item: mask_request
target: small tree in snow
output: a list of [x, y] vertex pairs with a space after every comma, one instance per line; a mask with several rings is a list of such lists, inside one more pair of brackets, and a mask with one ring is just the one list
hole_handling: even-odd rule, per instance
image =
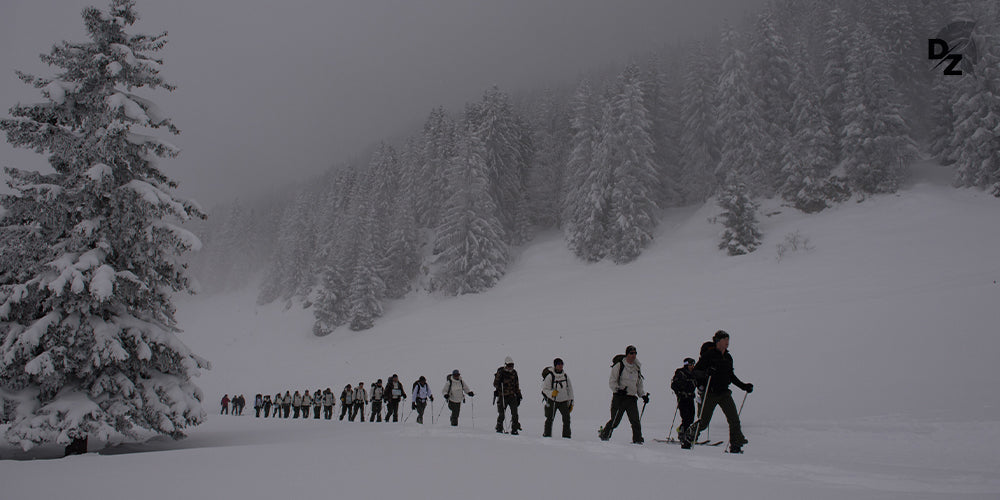
[[754, 251], [761, 243], [761, 234], [758, 228], [757, 213], [759, 205], [751, 199], [748, 188], [735, 176], [730, 176], [718, 198], [718, 204], [724, 210], [721, 216], [725, 228], [718, 248], [727, 250], [729, 255], [742, 255]]
[[171, 293], [191, 289], [181, 254], [201, 246], [195, 235], [163, 220], [171, 216], [184, 220], [204, 215], [194, 203], [177, 199], [170, 191], [177, 186], [158, 169], [154, 157], [174, 157], [178, 149], [144, 132], [163, 128], [175, 134], [179, 131], [152, 102], [133, 93], [138, 88], [173, 90], [158, 74], [163, 62], [150, 56], [166, 44], [165, 34], [151, 36], [124, 32], [137, 19], [132, 0], [113, 0], [107, 13], [90, 6], [82, 12], [91, 41], [56, 45], [42, 60], [63, 70], [51, 79], [19, 74], [22, 80], [40, 89], [47, 102], [11, 108], [13, 118], [0, 121], [9, 143], [47, 154], [53, 174], [7, 169], [13, 194], [0, 196], [0, 255], [17, 255], [17, 259], [3, 259], [0, 277], [0, 397], [12, 412], [0, 428], [5, 439], [26, 449], [49, 441], [85, 446], [88, 435], [108, 441], [139, 440], [158, 434], [181, 438], [186, 427], [203, 422], [202, 393], [190, 380], [209, 364], [192, 353], [178, 338]]

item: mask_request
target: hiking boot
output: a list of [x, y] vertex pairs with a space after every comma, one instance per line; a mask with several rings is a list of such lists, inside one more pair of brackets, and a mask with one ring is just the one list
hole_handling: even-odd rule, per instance
[[542, 437], [551, 437], [551, 433], [543, 433]]
[[681, 448], [684, 449], [692, 449], [692, 443], [688, 442], [685, 442], [681, 444]]
[[742, 449], [742, 445], [731, 445], [729, 452], [729, 453], [734, 454], [741, 454], [743, 453]]
[[633, 440], [632, 443], [635, 444], [641, 445], [644, 444], [644, 439], [640, 438], [639, 439]]
[[510, 434], [513, 435], [517, 435], [519, 434], [517, 429], [515, 428], [511, 430]]

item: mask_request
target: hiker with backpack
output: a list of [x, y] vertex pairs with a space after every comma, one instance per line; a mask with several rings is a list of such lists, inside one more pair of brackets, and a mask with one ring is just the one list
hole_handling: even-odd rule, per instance
[[677, 397], [677, 407], [682, 420], [678, 430], [678, 435], [682, 449], [690, 449], [692, 445], [692, 436], [689, 430], [694, 420], [695, 414], [695, 406], [696, 388], [700, 385], [704, 384], [703, 373], [694, 371], [696, 362], [692, 357], [683, 359], [683, 366], [676, 370], [671, 381], [671, 388]]
[[260, 418], [260, 414], [262, 409], [264, 405], [263, 402], [263, 398], [262, 394], [258, 393], [255, 397], [254, 404], [255, 414], [255, 418]]
[[384, 396], [384, 390], [382, 382], [382, 379], [378, 379], [372, 386], [371, 403], [372, 409], [369, 421], [372, 422], [382, 422], [382, 403]]
[[742, 446], [748, 442], [742, 432], [739, 414], [729, 387], [730, 382], [748, 394], [753, 392], [754, 387], [752, 383], [744, 383], [734, 373], [733, 359], [728, 350], [731, 335], [719, 329], [713, 336], [713, 340], [703, 343], [700, 357], [693, 370], [706, 374], [708, 381], [699, 419], [695, 426], [692, 440], [697, 441], [698, 434], [709, 426], [715, 407], [719, 406], [725, 414], [729, 426], [730, 436], [729, 453], [742, 453]]
[[354, 392], [351, 384], [347, 384], [340, 395], [341, 407], [341, 412], [339, 418], [342, 422], [346, 413], [348, 416], [349, 421], [353, 421], [353, 410]]
[[221, 408], [220, 415], [223, 414], [229, 414], [229, 409], [230, 399], [226, 393], [221, 400]]
[[317, 389], [313, 395], [313, 419], [319, 419], [323, 402], [323, 394], [321, 390]]
[[384, 396], [387, 402], [387, 412], [385, 418], [387, 423], [391, 414], [393, 422], [398, 422], [398, 408], [401, 400], [407, 397], [402, 385], [399, 381], [397, 374], [393, 374], [386, 386], [385, 392]]
[[613, 395], [611, 406], [611, 419], [600, 429], [599, 436], [602, 441], [608, 441], [611, 437], [613, 431], [620, 423], [623, 416], [627, 413], [632, 429], [632, 444], [644, 444], [641, 428], [640, 415], [637, 404], [638, 398], [642, 398], [645, 405], [649, 400], [649, 394], [644, 390], [641, 369], [641, 365], [637, 359], [637, 348], [629, 344], [624, 355], [616, 355], [613, 360], [609, 382]]
[[511, 357], [507, 356], [502, 367], [498, 368], [495, 375], [493, 384], [495, 388], [494, 399], [498, 409], [496, 432], [504, 433], [504, 421], [506, 410], [509, 406], [511, 415], [511, 435], [517, 435], [521, 427], [519, 423], [518, 410], [519, 404], [522, 398], [517, 372], [514, 368], [514, 363]]
[[557, 409], [562, 415], [562, 438], [571, 438], [570, 419], [574, 399], [572, 385], [564, 369], [564, 364], [562, 358], [554, 358], [552, 367], [546, 367], [542, 373], [543, 380], [542, 389], [542, 394], [545, 401], [545, 421], [543, 433], [543, 437], [551, 437], [553, 423]]
[[271, 412], [272, 404], [271, 395], [264, 395], [262, 405], [263, 403], [263, 408], [264, 418], [268, 418]]
[[360, 414], [360, 422], [365, 422], [365, 407], [368, 401], [367, 391], [364, 388], [363, 382], [359, 382], [354, 391], [353, 398], [353, 404], [354, 404], [349, 420], [352, 421]]
[[446, 379], [446, 383], [442, 391], [445, 399], [451, 412], [450, 418], [451, 426], [457, 426], [461, 407], [465, 400], [466, 393], [469, 397], [474, 397], [474, 392], [470, 390], [460, 375], [459, 370], [455, 369]]
[[323, 405], [324, 419], [328, 420], [332, 419], [333, 412], [333, 408], [335, 403], [335, 396], [332, 391], [329, 387], [323, 392]]
[[313, 399], [308, 390], [305, 390], [304, 394], [301, 401], [301, 418], [308, 418]]
[[417, 411], [418, 415], [416, 421], [419, 424], [423, 424], [423, 417], [427, 404], [427, 399], [434, 400], [433, 395], [430, 390], [425, 377], [420, 375], [419, 380], [415, 381], [411, 389], [411, 394], [413, 395], [414, 399], [412, 403], [412, 409]]
[[290, 411], [293, 400], [293, 398], [290, 394], [290, 392], [286, 390], [286, 392], [281, 399], [281, 406], [283, 418], [287, 419], [290, 415]]

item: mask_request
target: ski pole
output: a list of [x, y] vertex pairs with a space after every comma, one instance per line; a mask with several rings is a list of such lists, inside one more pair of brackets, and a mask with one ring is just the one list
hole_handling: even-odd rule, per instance
[[673, 426], [675, 422], [677, 414], [679, 410], [679, 403], [678, 406], [675, 406], [675, 411], [668, 431], [668, 435], [666, 439], [668, 441], [670, 441], [673, 429]]
[[639, 421], [641, 422], [642, 416], [644, 415], [644, 411], [646, 407], [647, 404], [644, 400], [644, 403], [642, 409], [640, 413]]
[[744, 397], [738, 410], [738, 418], [741, 414], [741, 412], [747, 398], [748, 393], [746, 392], [745, 391]]

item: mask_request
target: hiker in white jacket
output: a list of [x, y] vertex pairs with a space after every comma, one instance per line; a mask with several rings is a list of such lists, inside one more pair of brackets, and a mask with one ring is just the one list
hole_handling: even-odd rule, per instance
[[459, 370], [455, 369], [447, 378], [442, 392], [446, 400], [451, 411], [451, 416], [450, 420], [452, 426], [457, 426], [461, 405], [465, 399], [464, 397], [467, 393], [470, 397], [474, 397], [474, 392], [469, 389], [465, 382], [461, 378]]
[[636, 402], [641, 397], [646, 404], [649, 399], [648, 393], [644, 390], [640, 364], [636, 358], [638, 349], [631, 345], [626, 348], [625, 358], [617, 360], [612, 366], [609, 381], [609, 385], [613, 393], [611, 408], [611, 418], [601, 429], [599, 436], [602, 441], [609, 440], [613, 431], [619, 424], [623, 415], [627, 413], [632, 429], [633, 436], [632, 440], [633, 444], [643, 444], [644, 440], [642, 436], [639, 410]]
[[565, 364], [561, 358], [555, 358], [552, 367], [543, 378], [542, 393], [545, 403], [545, 421], [543, 433], [543, 437], [551, 437], [554, 418], [557, 410], [562, 414], [562, 438], [571, 438], [570, 416], [573, 406], [574, 398], [572, 384], [563, 368]]
[[420, 376], [418, 380], [413, 385], [411, 391], [413, 398], [412, 408], [418, 412], [418, 415], [416, 421], [419, 424], [423, 424], [423, 417], [427, 404], [427, 399], [434, 400], [433, 394], [431, 392], [424, 376]]
[[308, 418], [309, 414], [309, 410], [313, 402], [313, 399], [310, 394], [308, 390], [306, 390], [302, 398], [301, 405], [301, 418]]
[[293, 418], [299, 418], [300, 414], [301, 407], [302, 401], [302, 397], [299, 392], [300, 391], [295, 391], [292, 397], [292, 402], [291, 400], [293, 414]]
[[360, 414], [360, 421], [365, 423], [365, 407], [368, 401], [367, 393], [363, 386], [364, 386], [363, 382], [359, 382], [354, 392], [354, 407], [349, 418], [350, 421], [354, 421], [355, 417]]

